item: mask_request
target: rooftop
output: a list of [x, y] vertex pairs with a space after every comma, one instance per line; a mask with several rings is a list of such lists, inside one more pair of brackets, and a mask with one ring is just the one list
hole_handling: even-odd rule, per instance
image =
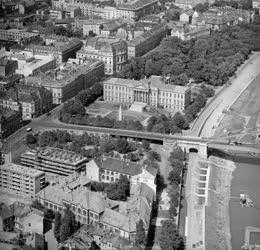
[[44, 147], [46, 148], [41, 148], [37, 151], [34, 150], [25, 152], [22, 156], [35, 156], [37, 153], [39, 157], [54, 161], [64, 163], [76, 165], [82, 162], [86, 162], [87, 160], [87, 158], [83, 157], [80, 155], [74, 152], [62, 149], [50, 147]]
[[116, 172], [127, 174], [132, 176], [143, 173], [142, 172], [142, 167], [140, 164], [134, 163], [130, 161], [124, 161], [119, 159], [104, 157], [99, 164], [102, 169], [104, 169]]
[[167, 25], [164, 23], [160, 24], [159, 24], [153, 27], [149, 30], [145, 32], [141, 35], [136, 37], [132, 40], [129, 42], [129, 46], [136, 46], [141, 43], [145, 41], [154, 35], [155, 35], [162, 32], [162, 31], [166, 31], [166, 29]]
[[157, 0], [136, 0], [138, 1], [133, 1], [129, 3], [120, 4], [116, 7], [119, 9], [123, 9], [131, 11], [137, 11], [137, 10], [142, 8], [147, 5], [154, 4], [152, 3], [156, 3], [159, 1]]
[[147, 89], [149, 86], [148, 82], [150, 85], [151, 89], [155, 89], [157, 88], [162, 90], [174, 92], [179, 93], [186, 93], [184, 92], [188, 90], [188, 87], [175, 85], [167, 84], [163, 83], [162, 78], [159, 76], [152, 76], [148, 79], [143, 79], [139, 81], [138, 80], [134, 80], [118, 78], [111, 78], [103, 83], [107, 84], [120, 85], [129, 87], [142, 89], [143, 88]]
[[49, 87], [60, 87], [65, 86], [70, 83], [79, 76], [85, 74], [86, 74], [93, 69], [98, 67], [102, 65], [104, 63], [103, 62], [92, 59], [90, 61], [90, 59], [83, 62], [85, 63], [80, 65], [76, 64], [71, 64], [61, 65], [60, 67], [53, 70], [48, 71], [43, 74], [39, 75], [36, 77], [30, 76], [26, 78], [28, 82], [39, 82], [42, 86]]
[[82, 45], [81, 39], [75, 38], [65, 42], [58, 42], [53, 45], [53, 46], [35, 45], [30, 45], [24, 50], [33, 51], [46, 51], [55, 53], [56, 52], [64, 52], [76, 46]]
[[0, 166], [0, 169], [3, 171], [14, 172], [18, 174], [21, 174], [33, 177], [37, 177], [43, 174], [44, 174], [44, 172], [36, 169], [27, 167], [20, 165], [19, 165], [12, 163], [7, 163], [5, 164]]

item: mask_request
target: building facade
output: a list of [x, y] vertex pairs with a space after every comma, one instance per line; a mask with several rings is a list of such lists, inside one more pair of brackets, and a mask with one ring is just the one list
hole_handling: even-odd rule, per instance
[[21, 41], [25, 42], [29, 42], [34, 39], [34, 38], [38, 36], [38, 33], [28, 32], [24, 30], [14, 29], [10, 29], [4, 30], [6, 29], [0, 29], [0, 40], [13, 41], [21, 42]]
[[196, 39], [210, 35], [210, 27], [207, 25], [184, 25], [180, 26], [176, 26], [172, 28], [171, 32], [171, 36], [175, 36], [179, 38], [184, 41], [187, 41], [192, 39]]
[[30, 120], [43, 114], [51, 110], [52, 106], [52, 93], [45, 88], [36, 84], [36, 85], [27, 84], [26, 82], [23, 83], [18, 83], [15, 87], [8, 90], [4, 92], [4, 95], [0, 96], [0, 106], [6, 109], [10, 109], [14, 111], [19, 111], [22, 107], [22, 120]]
[[18, 67], [18, 63], [16, 61], [5, 59], [7, 58], [0, 58], [0, 76], [4, 77], [14, 74]]
[[41, 171], [34, 169], [15, 164], [11, 163], [0, 165], [0, 183], [1, 191], [21, 196], [30, 197], [28, 198], [34, 199], [36, 194], [45, 186], [45, 173]]
[[145, 32], [141, 35], [136, 37], [132, 40], [128, 42], [128, 59], [132, 57], [138, 57], [142, 56], [151, 50], [155, 48], [160, 45], [161, 41], [166, 37], [167, 31], [167, 25], [165, 24], [160, 24]]
[[119, 3], [116, 7], [109, 5], [99, 4], [95, 4], [84, 1], [73, 0], [69, 1], [59, 0], [52, 0], [52, 7], [55, 9], [59, 9], [68, 10], [80, 8], [82, 14], [86, 16], [91, 16], [95, 15], [105, 19], [114, 19], [121, 18], [131, 22], [135, 21], [144, 16], [150, 14], [152, 14], [158, 10], [158, 0], [139, 0], [128, 2]]
[[141, 103], [157, 107], [160, 106], [167, 110], [172, 111], [176, 110], [183, 111], [189, 105], [190, 101], [191, 92], [189, 87], [179, 86], [167, 84], [165, 82], [161, 77], [157, 76], [152, 76], [148, 79], [144, 79], [139, 81], [117, 78], [112, 78], [104, 82], [103, 88], [104, 88], [103, 94], [105, 101], [130, 104], [135, 103]]
[[118, 236], [129, 240], [134, 241], [136, 232], [136, 224], [141, 218], [144, 223], [144, 227], [147, 233], [150, 223], [150, 219], [153, 203], [155, 199], [155, 193], [151, 188], [144, 184], [140, 184], [131, 186], [131, 193], [129, 199], [124, 202], [119, 202], [108, 199], [103, 193], [90, 191], [86, 187], [80, 186], [72, 188], [70, 182], [65, 180], [66, 181], [61, 183], [61, 181], [46, 188], [37, 194], [37, 199], [45, 208], [53, 210], [55, 212], [63, 213], [66, 207], [70, 207], [70, 210], [74, 213], [76, 220], [82, 224], [91, 224], [97, 227], [101, 226], [103, 230], [107, 232], [110, 231], [114, 233]]
[[75, 58], [76, 56], [76, 52], [82, 47], [82, 43], [80, 39], [75, 38], [64, 42], [57, 42], [52, 45], [47, 46], [37, 45], [30, 45], [24, 49], [27, 51], [29, 51], [33, 53], [33, 55], [49, 55], [53, 56], [56, 60], [57, 64], [62, 64], [60, 63], [65, 62], [70, 58]]
[[83, 157], [80, 155], [73, 152], [56, 148], [47, 147], [37, 150], [27, 151], [21, 155], [21, 163], [26, 166], [41, 170], [42, 171], [65, 176], [78, 172], [82, 171], [85, 167], [88, 158]]
[[[8, 109], [1, 108], [1, 105], [0, 107], [0, 138], [5, 138], [7, 137], [16, 131], [21, 127], [22, 123], [22, 114], [21, 112]], [[0, 159], [0, 163], [1, 165], [1, 161]], [[1, 155], [0, 157], [1, 159]]]
[[49, 72], [45, 74], [41, 74], [36, 77], [27, 77], [26, 79], [28, 82], [37, 83], [51, 91], [52, 95], [52, 100], [53, 104], [60, 104], [70, 99], [83, 89], [91, 87], [94, 83], [100, 80], [104, 75], [104, 63], [96, 60], [86, 60], [80, 64], [68, 64], [57, 69]]
[[127, 60], [127, 43], [120, 39], [111, 37], [103, 36], [99, 36], [95, 37], [89, 38], [84, 46], [81, 50], [77, 52], [77, 58], [83, 61], [87, 59], [97, 59], [104, 62], [105, 68], [105, 74], [110, 75], [120, 72], [123, 66]]

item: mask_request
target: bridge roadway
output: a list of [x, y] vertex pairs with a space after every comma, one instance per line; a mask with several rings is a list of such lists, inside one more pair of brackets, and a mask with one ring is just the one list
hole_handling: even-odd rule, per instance
[[[163, 143], [164, 140], [175, 141], [177, 140], [197, 143], [207, 143], [209, 148], [214, 148], [228, 152], [229, 151], [241, 153], [245, 153], [260, 154], [260, 148], [253, 144], [236, 145], [232, 145], [228, 144], [228, 141], [219, 140], [213, 139], [188, 136], [179, 134], [173, 135], [141, 131], [137, 131], [118, 129], [99, 127], [85, 126], [68, 124], [60, 123], [61, 122], [55, 123], [39, 122], [35, 129], [63, 129], [75, 131], [83, 131], [95, 133], [101, 133], [108, 134], [114, 136], [131, 137], [129, 138], [145, 139], [159, 142]], [[30, 124], [33, 128], [38, 122], [34, 122]]]

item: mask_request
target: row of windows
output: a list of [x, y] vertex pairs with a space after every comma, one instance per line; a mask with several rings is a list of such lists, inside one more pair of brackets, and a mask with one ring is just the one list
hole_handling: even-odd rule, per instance
[[[132, 89], [130, 89], [124, 86], [120, 86], [106, 85], [105, 83], [104, 88], [104, 89], [119, 90], [119, 91], [121, 90], [125, 92], [125, 90], [128, 92], [132, 91]], [[172, 97], [177, 98], [184, 99], [184, 95], [182, 94], [173, 93], [165, 92], [161, 92], [161, 96], [164, 97]], [[150, 93], [154, 96], [155, 96], [158, 94], [155, 92]], [[144, 93], [145, 95], [145, 92]]]

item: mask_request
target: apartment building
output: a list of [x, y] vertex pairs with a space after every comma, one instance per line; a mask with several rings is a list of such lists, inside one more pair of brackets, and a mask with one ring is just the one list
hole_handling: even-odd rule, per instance
[[22, 110], [22, 119], [25, 120], [31, 120], [31, 119], [39, 116], [48, 111], [52, 108], [52, 93], [48, 90], [42, 86], [38, 84], [29, 84], [25, 81], [21, 81], [18, 85], [17, 83], [16, 86], [5, 91], [1, 94], [0, 92], [0, 107], [1, 107], [15, 111], [19, 111], [21, 106]]
[[213, 7], [204, 13], [203, 12], [205, 23], [209, 25], [212, 30], [219, 30], [226, 26], [235, 25], [242, 22], [245, 23], [249, 23], [253, 20], [254, 16], [253, 12], [250, 10], [239, 9], [235, 9], [229, 6], [225, 6], [225, 7]]
[[70, 58], [75, 58], [76, 56], [76, 52], [82, 47], [82, 43], [80, 39], [74, 38], [75, 39], [68, 40], [65, 42], [57, 42], [52, 45], [47, 46], [37, 45], [30, 45], [25, 48], [26, 51], [29, 51], [33, 53], [33, 55], [48, 55], [53, 56], [56, 60], [57, 64], [62, 64], [60, 63], [65, 62]]
[[77, 58], [84, 61], [86, 59], [97, 59], [103, 61], [105, 65], [105, 74], [110, 75], [120, 72], [123, 66], [127, 60], [127, 43], [120, 39], [112, 37], [102, 36], [95, 36], [97, 37], [92, 37], [87, 40], [86, 43], [81, 50], [77, 52]]
[[0, 76], [4, 77], [14, 74], [18, 67], [18, 63], [16, 61], [10, 60], [6, 58], [2, 57], [1, 59], [0, 57]]
[[133, 22], [131, 21], [136, 21], [142, 17], [155, 13], [158, 9], [158, 0], [137, 0], [135, 1], [126, 1], [126, 3], [122, 3], [118, 4], [117, 9], [117, 15], [116, 13], [117, 18], [122, 18], [127, 20], [128, 21]]
[[29, 42], [34, 39], [34, 38], [38, 36], [38, 33], [30, 32], [24, 31], [26, 30], [14, 29], [10, 29], [4, 30], [6, 29], [0, 29], [0, 40], [13, 41], [21, 42], [21, 41], [25, 42]]
[[45, 173], [39, 170], [30, 168], [12, 163], [8, 163], [0, 166], [0, 185], [1, 191], [16, 195], [28, 197], [34, 199], [36, 194], [42, 189], [44, 188], [45, 184]]
[[141, 35], [136, 37], [132, 40], [128, 42], [128, 59], [132, 57], [138, 57], [142, 56], [151, 50], [155, 48], [160, 45], [161, 41], [166, 37], [167, 31], [167, 25], [163, 23], [164, 24], [160, 24], [145, 32]]
[[[22, 116], [21, 112], [16, 111], [8, 109], [4, 109], [0, 107], [0, 138], [5, 138], [7, 137], [16, 131], [20, 128], [22, 124], [21, 125], [22, 120]], [[0, 159], [0, 163], [1, 165], [1, 161]]]
[[167, 110], [172, 111], [183, 111], [189, 105], [191, 92], [189, 87], [180, 86], [168, 84], [166, 80], [159, 76], [152, 76], [148, 79], [143, 79], [139, 81], [126, 79], [116, 78], [111, 78], [104, 82], [103, 89], [104, 87], [103, 93], [105, 101], [130, 104], [136, 103], [140, 103], [157, 107], [160, 106]]
[[60, 104], [75, 96], [79, 92], [83, 89], [87, 88], [91, 86], [96, 82], [100, 80], [104, 75], [104, 63], [96, 60], [86, 60], [80, 64], [68, 63], [66, 65], [62, 65], [60, 68], [50, 71], [45, 74], [40, 74], [36, 77], [26, 77], [27, 82], [37, 83], [51, 91], [52, 95], [52, 100], [53, 104]]
[[54, 174], [67, 176], [67, 175], [82, 171], [85, 167], [86, 163], [88, 159], [82, 156], [71, 151], [55, 148], [47, 147], [36, 150], [27, 151], [21, 155], [21, 163], [26, 166], [41, 170], [41, 171], [48, 172]]
[[184, 41], [190, 40], [192, 39], [196, 39], [202, 37], [206, 37], [204, 36], [210, 35], [210, 29], [209, 25], [184, 25], [180, 24], [173, 27], [171, 31], [171, 36], [175, 36], [179, 38]]

